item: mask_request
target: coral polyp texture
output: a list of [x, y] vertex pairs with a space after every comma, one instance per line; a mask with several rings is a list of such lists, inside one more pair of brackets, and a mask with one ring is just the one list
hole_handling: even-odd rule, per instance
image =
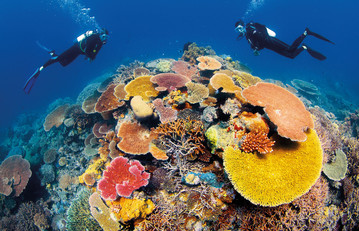
[[63, 105], [59, 106], [56, 108], [46, 116], [45, 121], [43, 125], [45, 131], [49, 131], [52, 127], [59, 127], [63, 122], [65, 118], [66, 114], [67, 111], [70, 105], [68, 104]]
[[253, 153], [248, 153], [237, 150], [231, 147], [226, 148], [223, 155], [225, 169], [235, 189], [244, 197], [254, 204], [265, 206], [276, 206], [290, 202], [301, 196], [307, 192], [320, 176], [322, 165], [323, 155], [318, 136], [314, 130], [310, 129], [306, 134], [308, 138], [305, 142], [293, 142], [278, 138], [272, 152], [264, 155]]
[[263, 107], [270, 120], [276, 125], [278, 134], [286, 138], [288, 138], [294, 141], [305, 141], [307, 137], [305, 131], [309, 128], [314, 128], [314, 123], [309, 111], [307, 111], [302, 101], [287, 90], [274, 84], [260, 82], [243, 90], [242, 94], [249, 103], [255, 106], [259, 106]]
[[131, 196], [132, 192], [138, 189], [143, 186], [147, 186], [150, 174], [144, 171], [144, 168], [139, 161], [128, 160], [127, 158], [123, 157], [117, 157], [111, 161], [111, 163], [103, 173], [103, 177], [98, 183], [97, 189], [101, 192], [101, 197], [106, 200], [115, 200], [118, 196], [127, 197]]

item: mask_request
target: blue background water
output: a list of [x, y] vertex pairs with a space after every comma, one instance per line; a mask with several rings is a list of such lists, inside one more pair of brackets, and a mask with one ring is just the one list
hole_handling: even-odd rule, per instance
[[[358, 103], [358, 88], [359, 84], [357, 67], [359, 48], [357, 44], [359, 36], [357, 13], [359, 2], [355, 0], [340, 1], [326, 0], [304, 0], [300, 1], [276, 0], [257, 1], [259, 6], [251, 5], [249, 0], [183, 0], [179, 1], [157, 0], [118, 1], [112, 0], [29, 0], [10, 1], [2, 0], [0, 4], [1, 83], [0, 98], [1, 115], [0, 120], [0, 130], [11, 126], [19, 114], [34, 111], [45, 111], [49, 103], [60, 97], [71, 97], [75, 99], [80, 91], [93, 79], [112, 71], [121, 64], [126, 64], [136, 59], [142, 61], [163, 57], [179, 58], [184, 43], [192, 41], [202, 46], [210, 45], [219, 54], [228, 54], [246, 64], [253, 70], [253, 74], [265, 78], [273, 78], [288, 82], [292, 79], [297, 78], [312, 82], [316, 85], [336, 91], [354, 103]], [[254, 56], [246, 40], [237, 41], [233, 23], [245, 16], [246, 21], [253, 20], [266, 25], [277, 33], [277, 37], [289, 44], [308, 27], [334, 41], [336, 46], [314, 38], [307, 38], [305, 42], [312, 47], [326, 55], [328, 59], [322, 62], [315, 60], [305, 52], [293, 60], [282, 57], [270, 51], [264, 50], [260, 56]], [[86, 21], [89, 15], [94, 17], [99, 26], [108, 28], [111, 37], [94, 62], [88, 62], [81, 57], [65, 68], [56, 63], [43, 71], [30, 95], [24, 95], [22, 88], [27, 78], [49, 58], [48, 54], [36, 45], [37, 40], [60, 53], [72, 45], [74, 39], [95, 24]], [[80, 6], [92, 9], [86, 14], [79, 18]]]

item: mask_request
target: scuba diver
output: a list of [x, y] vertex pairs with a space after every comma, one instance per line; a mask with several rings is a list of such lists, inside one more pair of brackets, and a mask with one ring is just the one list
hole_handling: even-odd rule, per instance
[[90, 30], [83, 34], [78, 37], [73, 45], [68, 49], [59, 55], [56, 55], [54, 50], [50, 50], [38, 43], [39, 46], [49, 52], [52, 57], [43, 65], [37, 69], [33, 75], [28, 79], [23, 89], [27, 95], [29, 94], [33, 86], [41, 71], [45, 68], [54, 63], [59, 62], [62, 66], [66, 66], [72, 62], [80, 55], [85, 55], [90, 61], [94, 60], [100, 49], [101, 49], [102, 45], [106, 44], [108, 37], [109, 33], [105, 28], [100, 30], [96, 30], [94, 31]]
[[307, 35], [311, 35], [315, 37], [330, 43], [334, 44], [334, 43], [322, 36], [316, 33], [311, 31], [307, 28], [305, 29], [304, 33], [299, 36], [291, 45], [289, 45], [274, 37], [276, 36], [275, 32], [263, 25], [258, 23], [250, 22], [245, 25], [243, 21], [241, 20], [235, 23], [235, 31], [239, 33], [238, 40], [245, 36], [251, 47], [255, 55], [259, 55], [259, 50], [266, 48], [271, 50], [283, 56], [294, 59], [298, 55], [304, 50], [305, 50], [313, 57], [319, 60], [324, 60], [327, 58], [320, 53], [312, 49], [303, 43], [301, 44]]

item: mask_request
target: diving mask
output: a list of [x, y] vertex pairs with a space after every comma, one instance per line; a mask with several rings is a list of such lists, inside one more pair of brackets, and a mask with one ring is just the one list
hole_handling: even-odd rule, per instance
[[239, 33], [239, 36], [244, 36], [246, 32], [246, 30], [244, 26], [240, 24], [241, 25], [236, 26], [235, 29], [236, 32]]

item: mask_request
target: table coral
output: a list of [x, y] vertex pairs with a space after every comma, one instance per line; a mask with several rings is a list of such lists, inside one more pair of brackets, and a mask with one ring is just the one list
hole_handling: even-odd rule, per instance
[[197, 75], [198, 71], [198, 68], [195, 66], [190, 65], [189, 63], [181, 60], [173, 62], [172, 71], [176, 72], [175, 73], [183, 75], [190, 79], [192, 79], [192, 77]]
[[250, 104], [263, 107], [271, 122], [273, 122], [277, 127], [277, 133], [283, 137], [288, 138], [294, 141], [305, 141], [307, 137], [305, 131], [306, 129], [315, 127], [310, 112], [307, 111], [303, 103], [294, 95], [287, 90], [274, 84], [260, 82], [253, 86], [247, 88], [242, 91], [243, 96]]
[[87, 114], [91, 114], [96, 113], [95, 108], [95, 106], [99, 97], [101, 96], [101, 92], [100, 94], [97, 90], [95, 91], [94, 91], [92, 95], [89, 96], [83, 101], [82, 106], [82, 110]]
[[67, 111], [70, 105], [68, 104], [63, 105], [59, 106], [56, 108], [46, 116], [45, 121], [43, 125], [44, 129], [46, 132], [50, 130], [53, 127], [59, 127], [63, 122], [65, 118], [66, 114]]
[[124, 152], [131, 154], [136, 154], [138, 155], [145, 154], [149, 151], [149, 147], [152, 140], [156, 137], [154, 133], [148, 130], [139, 124], [138, 123], [124, 122], [120, 125], [117, 136], [122, 139], [117, 145], [118, 148]]
[[161, 91], [165, 91], [167, 90], [168, 92], [176, 90], [177, 88], [184, 87], [186, 83], [190, 81], [190, 79], [183, 75], [172, 73], [161, 73], [150, 78], [151, 82], [157, 84], [156, 90]]
[[153, 76], [142, 76], [136, 78], [130, 82], [125, 86], [125, 90], [127, 94], [125, 98], [127, 101], [132, 96], [134, 96], [138, 95], [142, 96], [143, 100], [147, 102], [150, 101], [150, 98], [155, 97], [160, 93], [155, 89], [151, 80]]
[[147, 185], [150, 174], [144, 171], [145, 169], [138, 160], [131, 160], [131, 161], [126, 158], [121, 156], [116, 158], [112, 160], [110, 164], [103, 173], [103, 177], [98, 183], [97, 189], [101, 192], [101, 197], [107, 200], [115, 200], [117, 197], [117, 195], [124, 197], [130, 197], [133, 191]]
[[114, 90], [117, 85], [116, 84], [112, 84], [107, 87], [107, 88], [98, 99], [95, 105], [95, 111], [100, 113], [113, 110], [124, 105], [124, 103], [123, 101], [119, 101], [117, 97], [114, 94], [115, 91]]
[[345, 154], [342, 150], [336, 150], [336, 153], [335, 158], [332, 162], [324, 164], [323, 167], [323, 173], [330, 179], [335, 181], [339, 181], [345, 178], [347, 172], [348, 164], [347, 158]]
[[250, 86], [254, 85], [257, 83], [262, 81], [259, 77], [253, 76], [249, 73], [241, 71], [235, 71], [237, 70], [233, 71], [233, 75], [232, 76], [235, 80], [242, 88], [246, 88]]
[[16, 198], [21, 194], [26, 187], [30, 177], [31, 177], [32, 173], [30, 169], [30, 163], [19, 155], [15, 155], [7, 158], [1, 163], [0, 168], [0, 194], [5, 194], [3, 195], [9, 196], [12, 192]]
[[306, 193], [316, 181], [320, 175], [322, 166], [323, 155], [319, 139], [315, 131], [311, 129], [306, 134], [308, 137], [305, 142], [294, 142], [278, 137], [275, 139], [276, 143], [271, 153], [263, 155], [259, 154], [246, 153], [231, 147], [226, 148], [223, 155], [225, 170], [236, 190], [244, 197], [254, 204], [258, 204], [264, 206], [275, 206], [290, 202]]
[[216, 70], [221, 68], [222, 66], [222, 64], [214, 58], [207, 56], [201, 56], [197, 58], [198, 63], [199, 61], [198, 67], [201, 71], [208, 70]]

